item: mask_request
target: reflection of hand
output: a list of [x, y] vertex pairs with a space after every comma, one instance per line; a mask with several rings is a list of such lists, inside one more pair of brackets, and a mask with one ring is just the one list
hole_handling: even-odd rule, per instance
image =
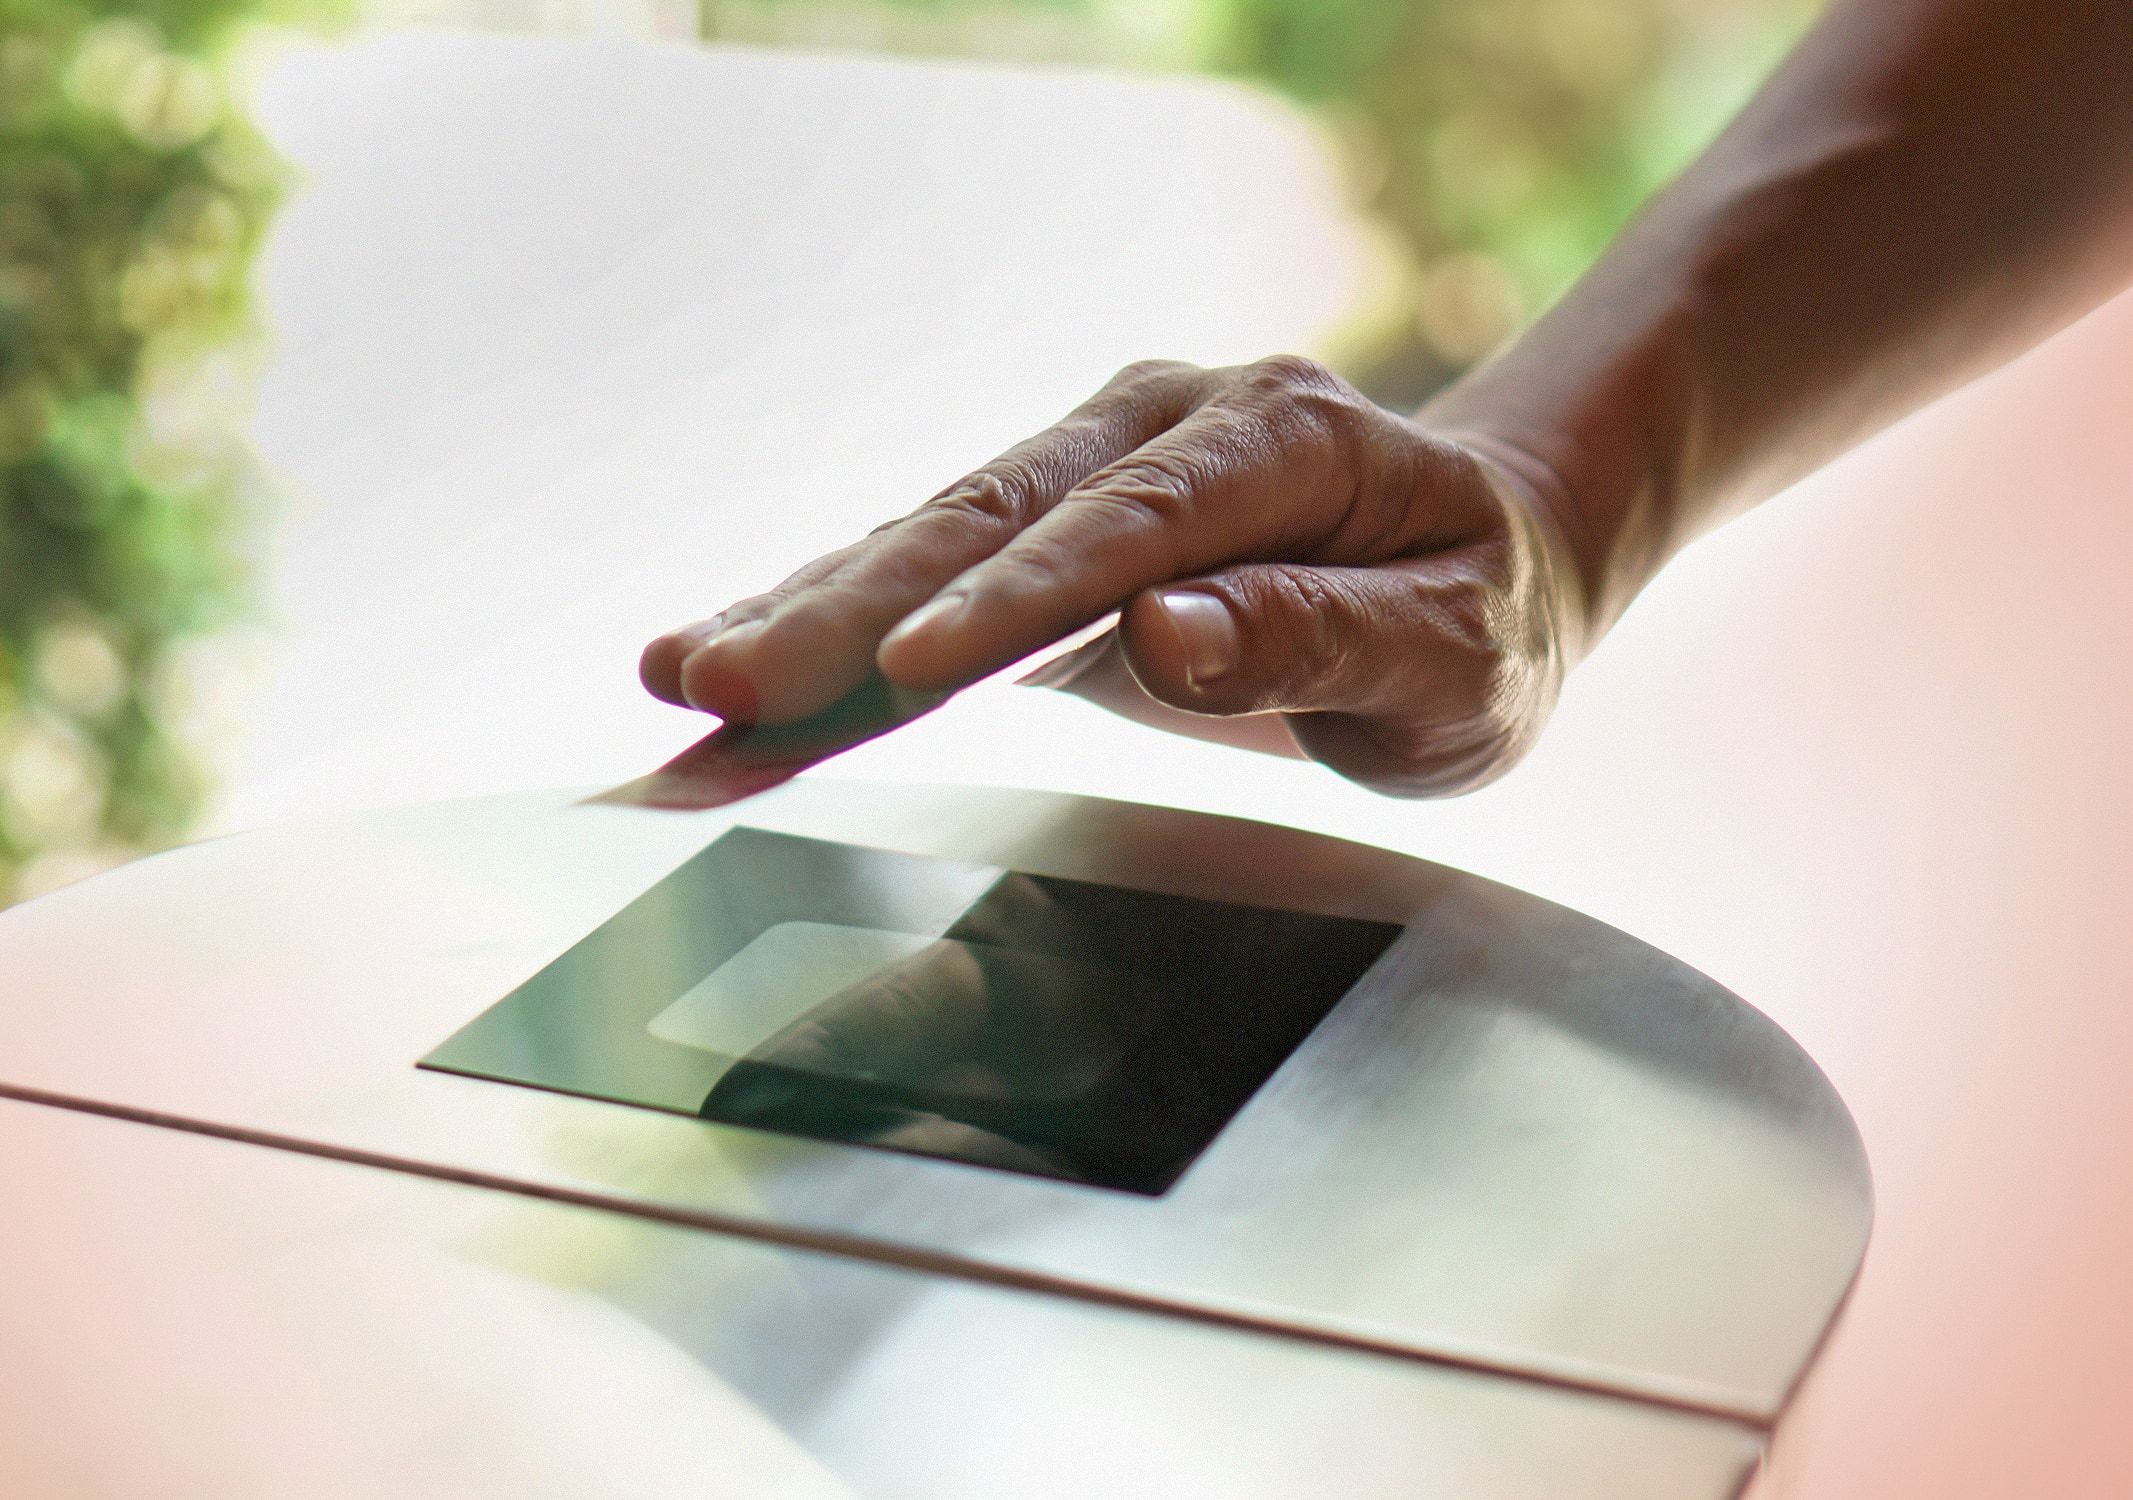
[[959, 1088], [998, 1095], [999, 1089], [989, 1086], [979, 1055], [992, 1001], [972, 952], [954, 942], [935, 942], [817, 1004], [751, 1050], [746, 1060], [796, 1073], [863, 1082]]
[[879, 672], [897, 686], [934, 691], [964, 686], [1122, 607], [1117, 633], [1058, 671], [1053, 679], [1131, 715], [1194, 732], [1227, 716], [1280, 712], [1297, 747], [1380, 790], [1422, 794], [1463, 790], [1501, 773], [1534, 741], [1575, 647], [1578, 585], [1546, 504], [1496, 458], [1382, 410], [1313, 362], [1283, 357], [1219, 371], [1166, 362], [1131, 366], [1069, 417], [947, 489], [926, 506], [710, 621], [657, 638], [646, 650], [641, 672], [654, 694], [739, 721], [783, 722], [810, 716]]
[[1081, 1177], [1082, 1165], [1038, 1145], [1054, 1112], [1094, 1085], [1118, 1059], [1119, 1037], [1105, 1026], [1105, 1000], [1060, 963], [1010, 949], [943, 940], [883, 969], [816, 1006], [736, 1062], [707, 1096], [699, 1112], [720, 1120], [868, 1143], [1058, 1176]]

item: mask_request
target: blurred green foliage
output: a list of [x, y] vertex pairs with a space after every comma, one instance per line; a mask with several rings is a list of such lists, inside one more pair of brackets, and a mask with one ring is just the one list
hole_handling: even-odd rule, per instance
[[1809, 16], [1813, 0], [699, 0], [706, 35], [764, 41], [1209, 70], [1266, 85], [1299, 102], [1326, 124], [1342, 147], [1360, 206], [1381, 231], [1386, 283], [1374, 306], [1326, 353], [1382, 401], [1411, 406], [1492, 348], [1563, 290], [1653, 189], [1741, 103]]
[[240, 439], [247, 269], [279, 189], [276, 161], [231, 106], [222, 59], [234, 27], [256, 9], [248, 0], [147, 0], [115, 6], [0, 0], [0, 901], [47, 886], [181, 834], [206, 788], [185, 728], [196, 697], [194, 642], [231, 619], [242, 594], [257, 482]]
[[1569, 285], [1649, 194], [1738, 107], [1807, 17], [1802, 0], [1209, 0], [1208, 62], [1223, 71], [1268, 82], [1321, 114], [1344, 145], [1362, 205], [1388, 233], [1395, 269], [1388, 293], [1339, 356], [1384, 398], [1411, 405], [1499, 343]]

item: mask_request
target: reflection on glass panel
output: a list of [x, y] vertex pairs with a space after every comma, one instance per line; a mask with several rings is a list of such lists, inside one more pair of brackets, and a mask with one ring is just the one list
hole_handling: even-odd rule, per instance
[[1184, 898], [739, 828], [718, 839], [424, 1059], [426, 1066], [806, 1136], [959, 1160], [1144, 1193], [1167, 1189], [1399, 933], [1389, 924]]

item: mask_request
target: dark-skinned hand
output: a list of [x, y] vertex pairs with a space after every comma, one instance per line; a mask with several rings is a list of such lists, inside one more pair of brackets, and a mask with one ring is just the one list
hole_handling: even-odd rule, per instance
[[1130, 366], [1064, 419], [954, 483], [921, 507], [714, 618], [657, 637], [642, 655], [641, 677], [654, 695], [745, 725], [803, 722], [872, 682], [927, 694], [958, 690], [1118, 611], [1116, 628], [1041, 672], [1039, 680], [1170, 730], [1309, 756], [1374, 789], [1417, 796], [1462, 791], [1497, 777], [1535, 742], [1582, 636], [1580, 589], [1548, 497], [1529, 463], [1381, 409], [1317, 363], [1284, 355], [1231, 369], [1159, 361]]

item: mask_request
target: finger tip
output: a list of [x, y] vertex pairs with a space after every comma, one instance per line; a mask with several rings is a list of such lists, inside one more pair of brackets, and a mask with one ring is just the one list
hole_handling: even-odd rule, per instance
[[856, 658], [823, 639], [746, 624], [691, 653], [681, 670], [682, 686], [690, 706], [742, 724], [783, 725], [804, 721], [831, 709], [868, 678], [868, 658], [862, 653]]
[[1136, 596], [1122, 611], [1118, 633], [1127, 665], [1144, 692], [1162, 702], [1188, 710], [1200, 710], [1207, 691], [1196, 686], [1191, 679], [1184, 644], [1153, 589]]
[[884, 640], [875, 653], [875, 669], [894, 687], [917, 692], [936, 692], [949, 690], [960, 685], [951, 674], [943, 671], [942, 653], [923, 640], [906, 637], [900, 640], [893, 636]]
[[719, 644], [695, 647], [681, 664], [678, 673], [679, 691], [686, 706], [721, 717], [730, 723], [753, 723], [759, 716], [762, 697], [744, 663], [735, 660], [736, 653]]
[[675, 633], [668, 633], [655, 638], [643, 648], [638, 661], [638, 673], [641, 684], [653, 696], [665, 702], [686, 706], [681, 680], [682, 666], [695, 644]]
[[927, 692], [960, 686], [956, 648], [962, 636], [961, 627], [968, 616], [969, 595], [959, 590], [940, 594], [906, 616], [883, 636], [875, 652], [875, 666], [887, 680], [899, 686]]

